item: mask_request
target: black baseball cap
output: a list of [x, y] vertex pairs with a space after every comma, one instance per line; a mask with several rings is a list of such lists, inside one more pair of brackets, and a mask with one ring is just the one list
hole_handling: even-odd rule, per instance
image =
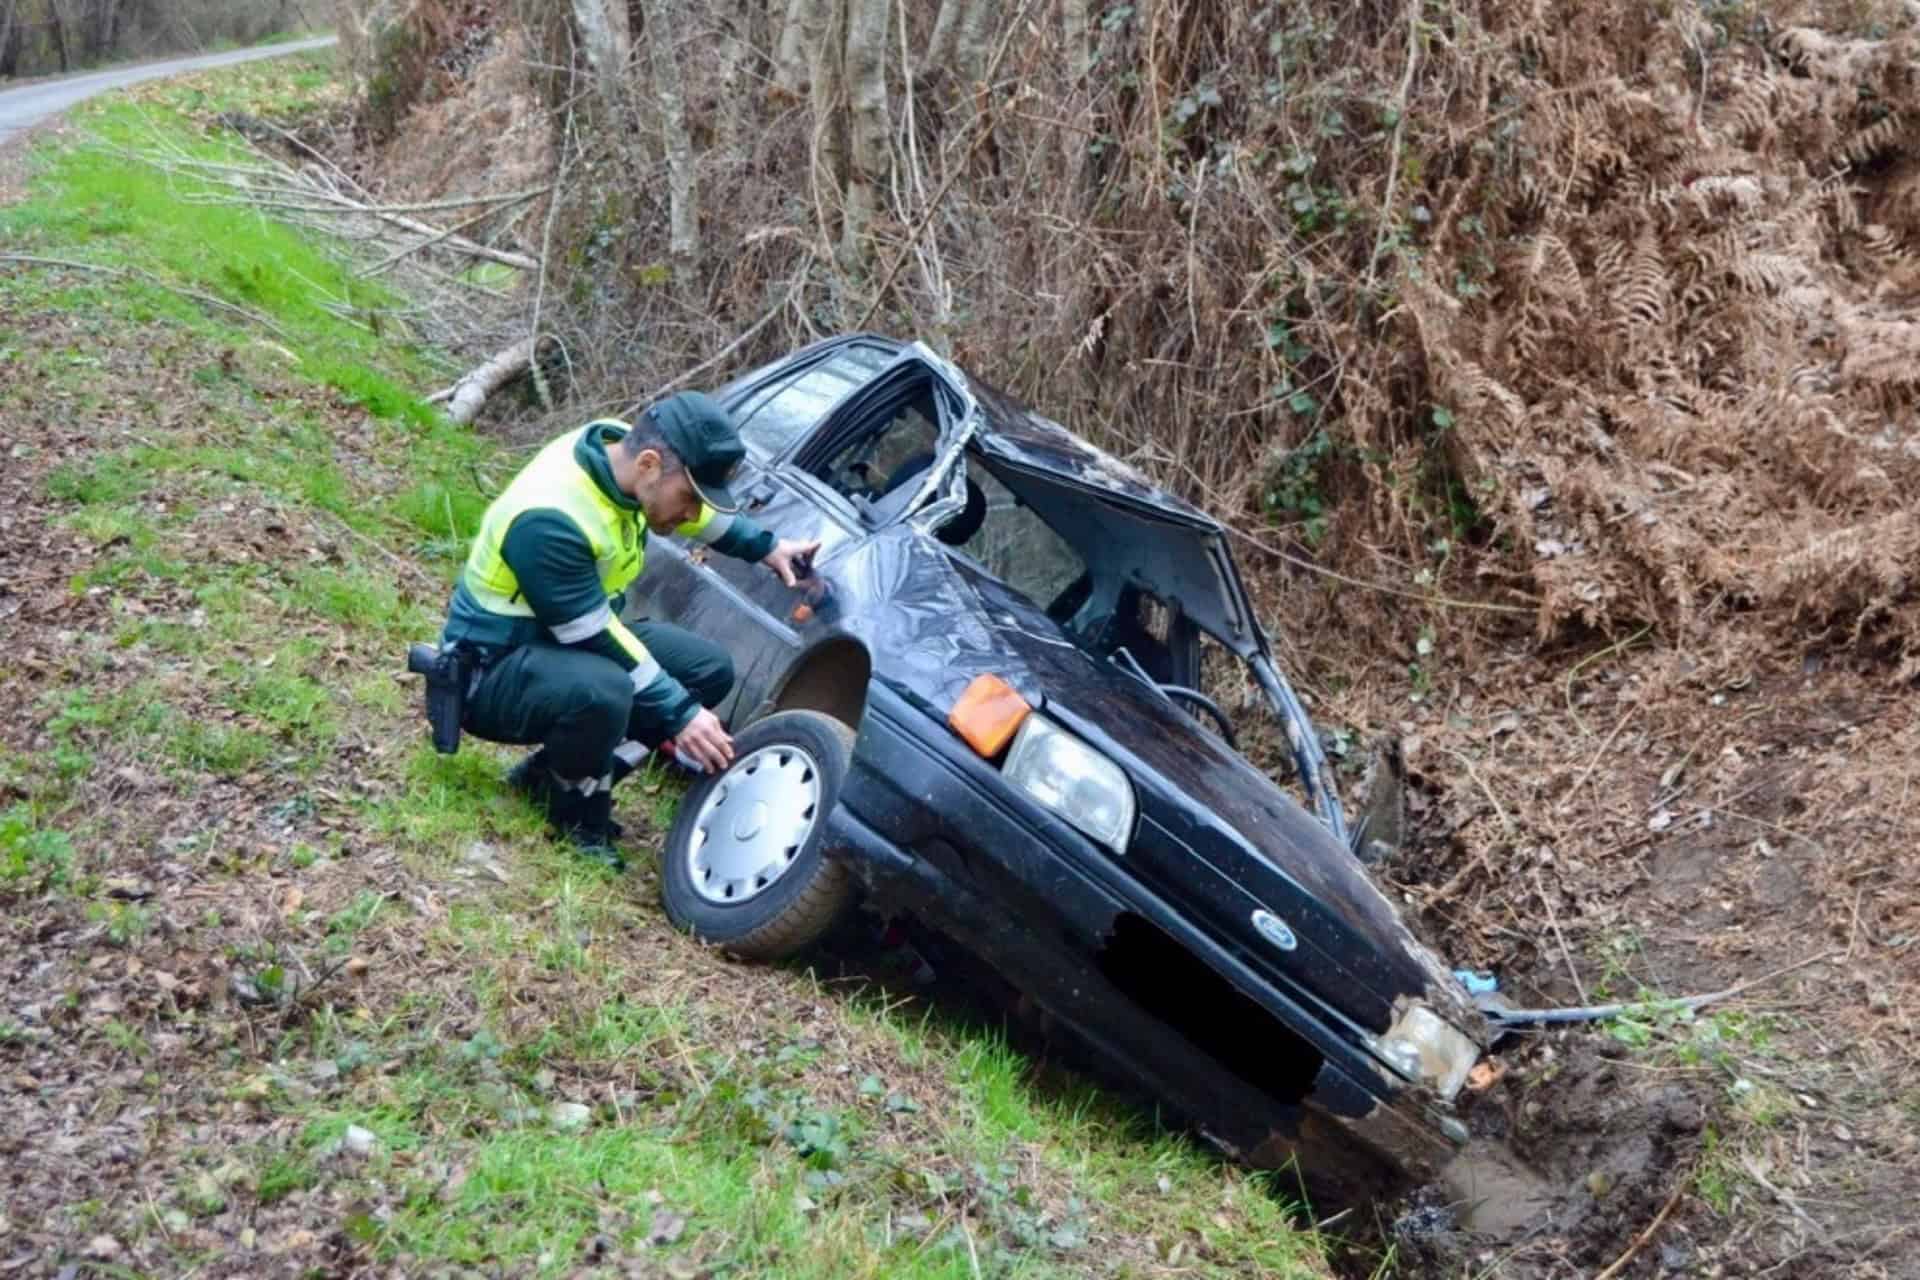
[[732, 514], [740, 507], [729, 487], [730, 477], [746, 453], [730, 414], [712, 397], [700, 391], [683, 391], [672, 395], [648, 408], [644, 414], [687, 468], [699, 498], [719, 512]]

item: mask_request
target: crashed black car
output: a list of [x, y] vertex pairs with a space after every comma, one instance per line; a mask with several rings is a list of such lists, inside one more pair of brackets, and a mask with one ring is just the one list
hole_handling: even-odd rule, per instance
[[[823, 341], [737, 379], [716, 393], [735, 415], [750, 453], [733, 488], [756, 518], [785, 537], [822, 540], [804, 597], [756, 567], [673, 543], [654, 547], [628, 612], [670, 618], [729, 645], [738, 681], [721, 714], [736, 734], [736, 763], [688, 790], [663, 849], [662, 896], [675, 923], [746, 957], [777, 958], [814, 943], [855, 903], [912, 919], [957, 942], [1092, 1048], [1100, 1061], [1171, 1106], [1234, 1157], [1275, 1168], [1295, 1158], [1310, 1190], [1348, 1199], [1431, 1173], [1467, 1136], [1450, 1103], [1488, 1043], [1483, 1019], [1445, 966], [1409, 933], [1354, 855], [1314, 729], [1274, 662], [1218, 523], [1118, 461], [916, 344], [857, 334]], [[1234, 749], [1232, 714], [1200, 690], [1234, 685], [1282, 726], [1310, 811]]]

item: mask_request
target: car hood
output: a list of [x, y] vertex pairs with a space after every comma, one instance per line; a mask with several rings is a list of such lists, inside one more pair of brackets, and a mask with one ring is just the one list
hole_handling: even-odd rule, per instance
[[[1141, 840], [1133, 868], [1161, 894], [1211, 916], [1215, 934], [1377, 1033], [1404, 998], [1424, 998], [1457, 1026], [1477, 1026], [1463, 993], [1434, 955], [1417, 942], [1341, 841], [1284, 791], [1149, 685], [1080, 649], [1035, 605], [994, 577], [912, 529], [898, 527], [882, 532], [823, 569], [862, 609], [837, 623], [863, 641], [874, 656], [875, 674], [943, 724], [949, 710], [975, 676], [993, 673], [1117, 761], [1141, 791], [1141, 821], [1153, 823], [1167, 838], [1152, 850]], [[1250, 928], [1255, 909], [1285, 920], [1301, 944], [1292, 956], [1274, 955]]]

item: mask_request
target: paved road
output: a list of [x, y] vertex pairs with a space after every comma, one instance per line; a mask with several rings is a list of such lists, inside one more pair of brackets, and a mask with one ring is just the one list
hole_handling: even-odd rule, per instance
[[96, 94], [148, 80], [325, 47], [336, 42], [336, 36], [322, 36], [299, 41], [72, 75], [0, 92], [0, 144], [11, 136]]

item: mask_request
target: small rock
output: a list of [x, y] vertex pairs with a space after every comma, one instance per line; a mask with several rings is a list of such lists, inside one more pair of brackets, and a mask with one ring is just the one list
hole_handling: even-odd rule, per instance
[[488, 842], [476, 840], [469, 845], [463, 856], [463, 860], [470, 868], [503, 884], [510, 882], [510, 877], [497, 859], [497, 850]]
[[371, 1154], [378, 1142], [376, 1135], [370, 1131], [356, 1125], [349, 1125], [342, 1139], [343, 1149], [348, 1153], [357, 1157], [364, 1157]]
[[576, 1130], [586, 1127], [591, 1115], [591, 1110], [588, 1106], [575, 1102], [554, 1102], [549, 1109], [549, 1118], [554, 1127], [563, 1130]]
[[86, 1257], [102, 1260], [112, 1259], [120, 1254], [122, 1247], [115, 1238], [103, 1234], [93, 1237], [88, 1243], [85, 1250]]
[[656, 1247], [670, 1245], [677, 1241], [684, 1232], [687, 1225], [687, 1219], [685, 1215], [660, 1208], [653, 1213], [648, 1236], [648, 1243]]

